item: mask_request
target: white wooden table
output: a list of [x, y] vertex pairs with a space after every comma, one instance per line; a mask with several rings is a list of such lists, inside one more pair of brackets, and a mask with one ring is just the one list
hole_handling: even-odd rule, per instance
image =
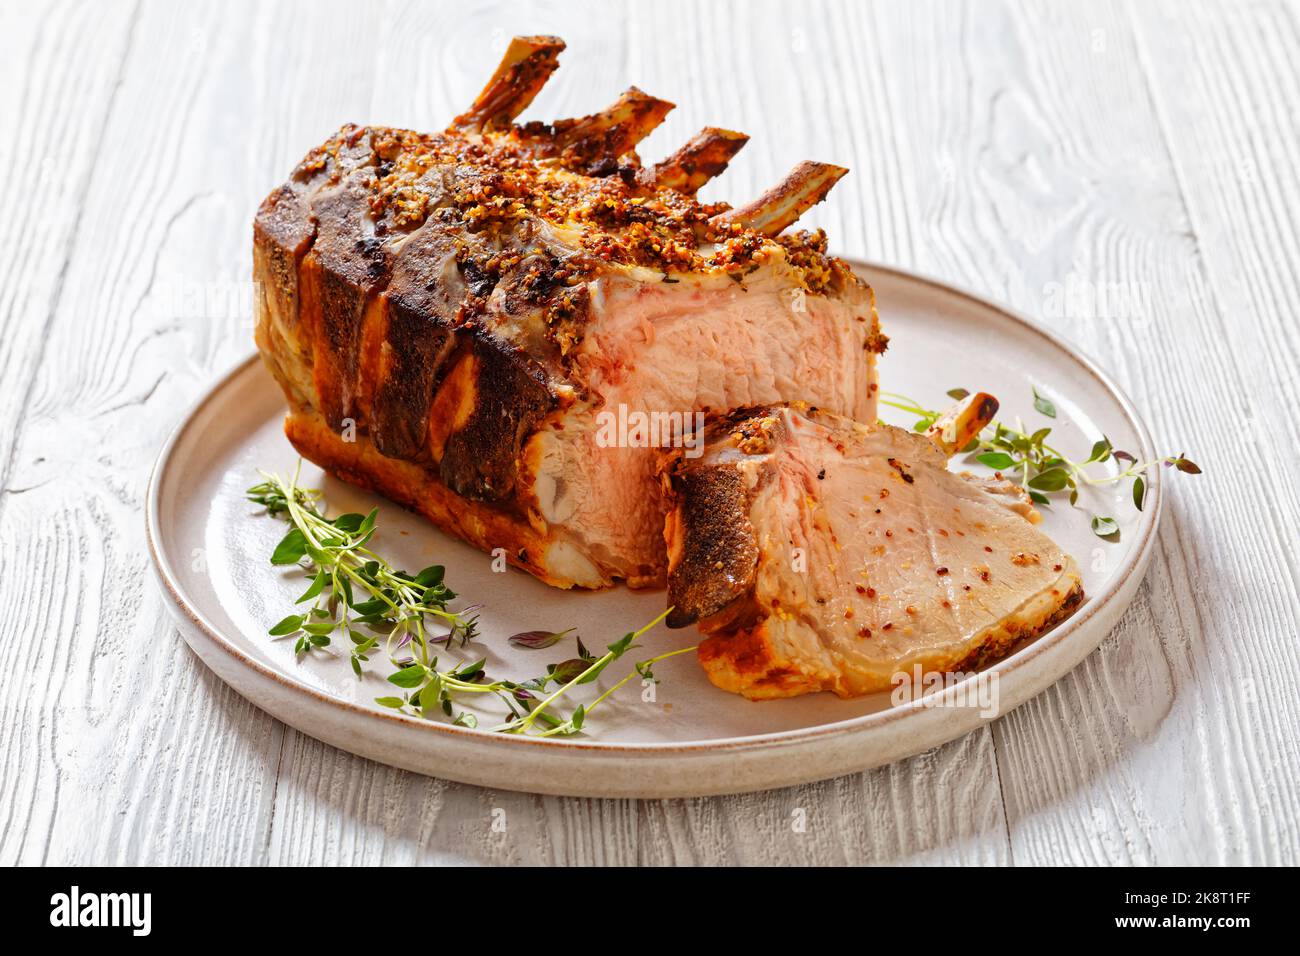
[[[1300, 489], [1300, 72], [1300, 8], [1280, 2], [826, 3], [504, 3], [4, 2], [0, 3], [0, 825], [0, 863], [1093, 863], [1300, 863]], [[168, 623], [145, 556], [141, 510], [150, 463], [187, 404], [250, 348], [250, 222], [257, 203], [309, 148], [346, 120], [436, 129], [472, 99], [512, 33], [559, 33], [570, 47], [533, 116], [589, 113], [632, 82], [680, 105], [641, 150], [654, 159], [707, 123], [749, 131], [754, 140], [707, 196], [747, 199], [804, 157], [847, 164], [853, 173], [814, 214], [838, 249], [955, 280], [1043, 319], [1110, 369], [1145, 413], [1162, 450], [1192, 454], [1206, 475], [1172, 483], [1157, 553], [1137, 603], [1097, 653], [1041, 697], [970, 737], [885, 769], [791, 790], [685, 802], [589, 801], [492, 792], [395, 771], [315, 742], [246, 704], [197, 662]], [[492, 831], [493, 808], [506, 810], [506, 833]], [[806, 810], [806, 833], [789, 825], [796, 807]]]

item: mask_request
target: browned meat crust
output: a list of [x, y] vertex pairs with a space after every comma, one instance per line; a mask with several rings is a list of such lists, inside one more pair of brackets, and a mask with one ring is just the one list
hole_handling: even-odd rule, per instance
[[490, 507], [467, 508], [463, 499], [442, 482], [419, 466], [382, 455], [364, 435], [352, 442], [344, 441], [318, 413], [290, 413], [285, 422], [285, 433], [298, 452], [344, 481], [381, 494], [415, 511], [445, 530], [488, 552], [501, 548], [510, 564], [527, 571], [549, 584], [568, 588], [572, 582], [551, 577], [548, 570], [539, 560], [552, 541], [506, 511]]
[[[704, 460], [688, 458], [677, 449], [662, 456], [661, 478], [672, 505], [664, 526], [669, 558], [668, 569], [669, 605], [673, 608], [667, 620], [669, 627], [683, 627], [704, 617], [726, 622], [728, 630], [753, 617], [756, 609], [744, 600], [752, 594], [760, 548], [748, 513], [758, 485], [750, 485], [741, 471]], [[765, 448], [778, 424], [768, 408], [746, 408], [713, 417], [705, 428], [705, 445], [711, 445], [734, 433], [741, 446], [757, 452]], [[760, 473], [759, 482], [770, 476], [766, 471]]]
[[749, 497], [741, 474], [735, 471], [701, 470], [681, 472], [675, 479], [681, 494], [682, 505], [670, 512], [666, 523], [665, 537], [669, 547], [669, 602], [672, 607], [668, 620], [669, 627], [680, 627], [725, 608], [752, 589], [758, 556], [758, 546], [748, 516]]

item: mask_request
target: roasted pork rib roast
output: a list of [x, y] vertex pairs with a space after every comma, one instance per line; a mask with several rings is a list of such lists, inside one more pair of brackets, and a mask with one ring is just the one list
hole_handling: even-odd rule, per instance
[[633, 150], [673, 106], [633, 88], [601, 114], [549, 123], [514, 123], [556, 66], [563, 42], [546, 36], [514, 39], [492, 79], [468, 111], [438, 135], [372, 126], [347, 126], [311, 152], [261, 206], [255, 221], [254, 270], [257, 345], [290, 403], [285, 432], [301, 454], [347, 481], [372, 488], [417, 510], [442, 528], [558, 586], [663, 585], [665, 500], [655, 473], [657, 452], [635, 426], [608, 440], [609, 415], [624, 423], [800, 399], [866, 422], [876, 420], [876, 355], [885, 349], [870, 289], [841, 261], [827, 255], [824, 234], [780, 234], [829, 190], [845, 169], [807, 162], [761, 199], [738, 208], [698, 202], [694, 192], [725, 168], [746, 137], [708, 128], [660, 164], [644, 167]]
[[632, 88], [601, 114], [550, 123], [515, 123], [556, 66], [563, 42], [549, 37], [516, 38], [478, 100], [442, 134], [349, 125], [311, 152], [261, 206], [255, 224], [256, 342], [290, 404], [285, 432], [301, 454], [340, 477], [403, 502], [446, 530], [557, 586], [669, 586], [675, 627], [697, 621], [706, 636], [699, 656], [715, 685], [757, 699], [824, 690], [848, 696], [884, 689], [898, 670], [973, 667], [1069, 614], [1082, 598], [1075, 562], [1032, 526], [1038, 515], [1014, 485], [949, 473], [945, 458], [987, 423], [997, 402], [978, 395], [939, 422], [927, 438], [876, 423], [876, 356], [885, 349], [870, 288], [827, 251], [822, 233], [784, 232], [844, 174], [842, 167], [804, 162], [770, 192], [739, 209], [694, 198], [745, 144], [744, 135], [708, 127], [665, 161], [644, 167], [634, 149], [673, 106]]
[[706, 636], [698, 652], [712, 683], [755, 700], [829, 690], [845, 698], [889, 689], [897, 674], [975, 669], [1068, 616], [1083, 598], [1080, 575], [1073, 559], [1033, 526], [1039, 515], [1019, 487], [999, 478], [981, 479], [948, 471], [947, 458], [989, 422], [997, 403], [980, 394], [937, 423], [928, 438], [884, 424], [865, 425], [801, 403], [738, 411], [709, 424], [704, 456], [694, 459], [668, 453], [662, 475], [672, 503], [665, 531], [669, 552], [670, 627], [697, 623]]

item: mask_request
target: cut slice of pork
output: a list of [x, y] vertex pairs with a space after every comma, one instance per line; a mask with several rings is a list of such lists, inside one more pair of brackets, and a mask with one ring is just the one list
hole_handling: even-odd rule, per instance
[[1032, 525], [1038, 515], [1019, 487], [998, 479], [981, 479], [948, 471], [946, 448], [962, 447], [990, 418], [997, 403], [975, 395], [929, 438], [883, 424], [865, 425], [802, 403], [735, 412], [707, 427], [705, 453], [695, 460], [676, 453], [666, 459], [662, 478], [672, 505], [665, 532], [669, 554], [670, 626], [697, 623], [705, 636], [698, 655], [713, 684], [753, 699], [788, 697], [826, 689], [846, 698], [888, 689], [898, 673], [971, 670], [1006, 653], [1016, 641], [1037, 635], [1070, 614], [1083, 598], [1076, 562]]

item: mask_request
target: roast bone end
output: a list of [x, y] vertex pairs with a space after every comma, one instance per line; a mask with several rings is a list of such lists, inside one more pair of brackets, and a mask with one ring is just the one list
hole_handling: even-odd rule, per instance
[[452, 126], [478, 131], [508, 127], [529, 105], [557, 67], [559, 53], [565, 49], [564, 41], [554, 36], [522, 36], [513, 38], [491, 78], [468, 111], [455, 119]]
[[674, 189], [685, 194], [693, 195], [710, 180], [721, 174], [726, 168], [730, 161], [750, 139], [746, 134], [708, 126], [675, 152], [648, 171], [648, 176], [655, 186]]
[[[466, 113], [453, 120], [453, 128], [481, 132], [507, 129], [530, 104], [557, 67], [559, 53], [565, 49], [565, 41], [551, 36], [514, 37], [487, 84]], [[586, 117], [556, 121], [549, 128], [550, 145], [558, 152], [566, 152], [589, 167], [607, 166], [629, 151], [659, 125], [675, 105], [632, 87], [608, 108]]]
[[[550, 143], [542, 149], [564, 154], [566, 164], [598, 176], [614, 172], [619, 160], [661, 124], [674, 105], [631, 86], [612, 106], [588, 116], [556, 121], [548, 127]], [[566, 45], [559, 37], [541, 35], [513, 37], [494, 73], [467, 112], [454, 119], [453, 128], [479, 132], [508, 129], [533, 100], [558, 66], [558, 57]], [[738, 224], [773, 237], [797, 220], [807, 209], [821, 201], [847, 170], [834, 165], [807, 161], [799, 164], [782, 182], [754, 202], [714, 218], [715, 225]], [[652, 169], [641, 173], [641, 183], [693, 195], [707, 182], [721, 173], [749, 139], [745, 134], [709, 126]]]
[[740, 225], [773, 238], [794, 222], [807, 210], [825, 198], [831, 188], [848, 172], [846, 168], [824, 163], [805, 161], [797, 165], [783, 181], [750, 204], [720, 214], [711, 221], [717, 226]]
[[941, 414], [926, 431], [926, 436], [949, 457], [957, 454], [982, 432], [992, 421], [1000, 405], [995, 397], [983, 392], [977, 392], [961, 400]]
[[623, 93], [615, 103], [600, 112], [576, 119], [558, 120], [552, 124], [554, 147], [589, 166], [612, 163], [632, 149], [662, 123], [675, 104], [655, 97], [634, 86]]

